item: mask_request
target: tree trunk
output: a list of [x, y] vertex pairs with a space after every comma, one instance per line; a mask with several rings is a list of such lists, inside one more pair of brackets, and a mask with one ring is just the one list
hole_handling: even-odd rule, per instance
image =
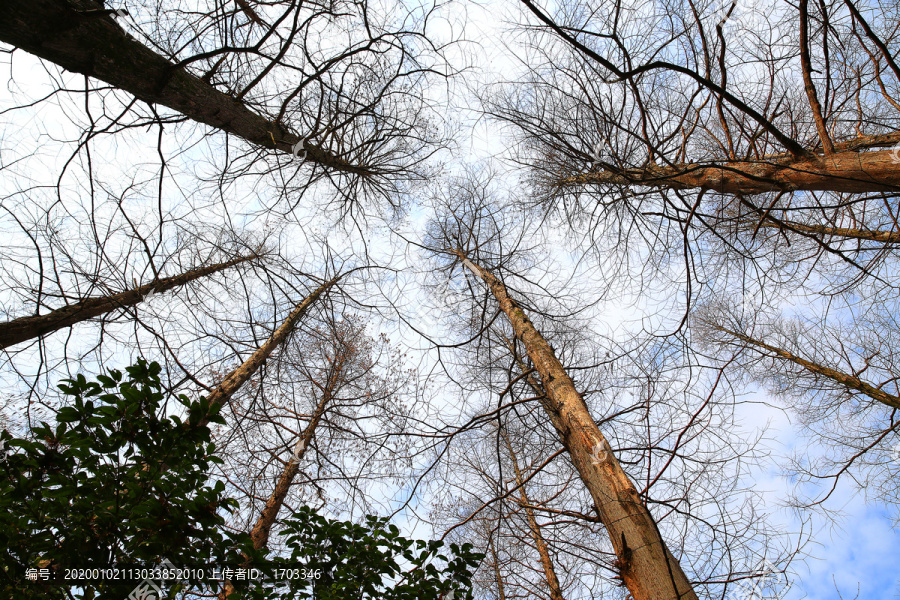
[[[282, 343], [293, 330], [301, 318], [320, 296], [328, 290], [344, 276], [339, 275], [321, 285], [301, 301], [291, 312], [285, 320], [257, 350], [245, 361], [225, 377], [223, 381], [208, 395], [207, 399], [210, 410], [226, 404], [242, 385], [248, 381], [265, 362], [276, 348]], [[208, 424], [208, 418], [204, 417], [197, 425], [202, 426]]]
[[292, 458], [285, 467], [278, 480], [275, 487], [251, 532], [251, 537], [255, 550], [264, 549], [267, 545], [271, 528], [275, 521], [295, 476], [299, 470], [299, 465], [314, 435], [322, 415], [333, 398], [341, 378], [344, 365], [347, 359], [347, 353], [341, 351], [332, 365], [330, 374], [323, 391], [321, 400], [318, 404], [308, 425], [302, 433], [298, 441]]
[[893, 409], [900, 409], [900, 396], [891, 395], [854, 376], [812, 362], [796, 355], [781, 348], [770, 345], [744, 334], [726, 328], [716, 324], [709, 324], [713, 329], [723, 332], [740, 340], [748, 345], [803, 367], [813, 373], [831, 380], [849, 389], [860, 392], [879, 402]]
[[493, 538], [489, 533], [489, 547], [493, 560], [493, 568], [498, 591], [498, 600], [506, 600], [505, 587], [499, 565], [499, 559], [493, 539]]
[[[93, 77], [125, 91], [148, 103], [166, 106], [194, 120], [235, 135], [259, 146], [291, 154], [293, 145], [302, 140], [280, 124], [252, 111], [242, 102], [228, 95], [140, 43], [124, 31], [109, 14], [110, 10], [100, 10], [92, 0], [3, 0], [0, 4], [0, 40], [58, 65], [70, 71]], [[372, 174], [366, 167], [353, 164], [305, 140], [306, 159], [331, 169], [364, 176]]]
[[163, 293], [192, 281], [259, 257], [255, 254], [229, 261], [195, 269], [175, 276], [162, 279], [122, 292], [108, 296], [91, 298], [54, 310], [47, 314], [24, 317], [0, 324], [0, 349], [35, 338], [118, 309], [136, 305], [151, 293]]
[[[251, 532], [251, 538], [254, 548], [258, 550], [267, 546], [270, 532], [293, 480], [299, 470], [299, 462], [302, 458], [336, 386], [340, 370], [335, 368], [331, 373], [322, 398], [317, 406], [309, 425], [304, 430], [295, 448], [296, 461], [292, 458], [282, 472], [275, 487]], [[210, 409], [228, 402], [236, 391], [253, 375], [290, 333], [312, 304], [342, 277], [338, 276], [322, 284], [306, 297], [293, 309], [284, 322], [253, 355], [240, 366], [229, 374], [207, 398]], [[230, 580], [224, 580], [222, 589], [217, 596], [217, 600], [223, 600], [232, 594], [235, 589]], [[341, 367], [346, 354], [340, 353]], [[202, 418], [200, 425], [206, 424], [207, 420]]]
[[519, 488], [519, 506], [525, 510], [527, 520], [532, 537], [538, 552], [551, 600], [564, 600], [554, 566], [545, 541], [531, 505], [524, 483], [524, 479], [510, 440], [506, 433], [501, 431], [512, 461], [517, 484]]
[[518, 339], [522, 341], [541, 378], [549, 400], [544, 405], [594, 502], [601, 521], [608, 531], [617, 559], [615, 565], [634, 600], [697, 600], [697, 596], [678, 562], [667, 548], [654, 520], [642, 502], [634, 485], [624, 472], [590, 414], [586, 405], [548, 343], [539, 333], [523, 311], [509, 295], [504, 285], [489, 272], [471, 262], [461, 250], [454, 252], [472, 272], [484, 280], [510, 322]]
[[[900, 244], [900, 231], [871, 230], [839, 227], [832, 227], [821, 225], [810, 225], [789, 221], [774, 221], [768, 218], [757, 225], [761, 227], [772, 228], [788, 231], [792, 231], [803, 234], [812, 234], [870, 241], [888, 244]], [[757, 224], [750, 224], [752, 228]]]
[[724, 162], [720, 164], [696, 163], [667, 166], [652, 165], [642, 168], [590, 172], [560, 179], [554, 183], [560, 187], [580, 186], [594, 184], [631, 185], [683, 190], [692, 189], [707, 189], [726, 194], [754, 194], [778, 191], [827, 191], [851, 193], [897, 192], [900, 188], [900, 165], [895, 151], [883, 150], [863, 152], [845, 151], [812, 160], [796, 160], [790, 157], [782, 157], [769, 160]]
[[[346, 357], [346, 353], [340, 353], [336, 367], [332, 369], [331, 375], [326, 384], [322, 397], [315, 410], [309, 423], [300, 436], [291, 459], [284, 468], [266, 504], [251, 531], [251, 538], [254, 549], [259, 550], [267, 548], [270, 533], [287, 494], [299, 470], [300, 462], [304, 456], [314, 435], [321, 418], [330, 402], [333, 398]], [[221, 600], [231, 595], [235, 589], [231, 581], [226, 580], [217, 598]]]

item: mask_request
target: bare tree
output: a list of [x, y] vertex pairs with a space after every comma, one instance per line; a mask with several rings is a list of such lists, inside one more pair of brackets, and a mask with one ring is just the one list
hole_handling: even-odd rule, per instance
[[[526, 69], [520, 79], [483, 98], [486, 111], [517, 130], [518, 161], [530, 171], [541, 192], [532, 201], [546, 209], [561, 208], [571, 219], [591, 219], [598, 246], [615, 238], [640, 241], [640, 235], [660, 253], [683, 246], [688, 277], [700, 280], [715, 276], [717, 267], [694, 274], [711, 255], [697, 256], [707, 244], [725, 245], [738, 256], [755, 259], [766, 251], [787, 252], [810, 263], [821, 256], [853, 269], [862, 277], [872, 277], [875, 264], [895, 252], [899, 224], [896, 201], [898, 153], [884, 148], [900, 144], [900, 74], [891, 48], [897, 44], [896, 17], [852, 0], [830, 0], [787, 7], [765, 0], [738, 3], [683, 2], [634, 14], [614, 0], [588, 13], [566, 2], [553, 14], [530, 0], [521, 2], [529, 22], [520, 59]], [[762, 244], [756, 237], [767, 228], [776, 229]], [[751, 232], [742, 240], [735, 239], [735, 228]]]
[[103, 297], [84, 298], [66, 306], [52, 310], [47, 314], [22, 317], [0, 324], [0, 349], [32, 339], [114, 311], [135, 305], [151, 294], [164, 293], [189, 282], [212, 274], [247, 261], [258, 259], [257, 254], [233, 259], [229, 261], [193, 269], [182, 274], [164, 278], [121, 292]]
[[402, 468], [408, 464], [406, 431], [410, 408], [406, 404], [407, 388], [414, 373], [402, 367], [403, 355], [392, 348], [385, 337], [371, 338], [361, 317], [335, 311], [340, 294], [331, 294], [312, 318], [308, 315], [287, 341], [272, 354], [263, 368], [237, 393], [227, 407], [227, 424], [214, 436], [227, 457], [222, 473], [236, 495], [248, 499], [235, 527], [251, 532], [256, 548], [280, 547], [272, 531], [277, 528], [278, 514], [285, 515], [298, 503], [310, 503], [335, 514], [357, 515], [358, 511], [369, 512], [378, 507], [378, 501], [368, 489], [371, 485], [383, 485], [387, 480], [402, 477]]
[[[366, 393], [371, 401], [378, 401], [372, 397], [373, 388], [377, 387], [376, 378], [372, 372], [374, 367], [371, 340], [366, 339], [363, 329], [355, 318], [337, 323], [328, 323], [327, 335], [322, 339], [310, 336], [306, 340], [312, 347], [302, 349], [308, 351], [323, 363], [309, 381], [311, 390], [318, 399], [305, 427], [298, 437], [291, 456], [281, 471], [269, 496], [250, 532], [250, 537], [256, 550], [264, 550], [268, 548], [270, 534], [293, 483], [301, 469], [304, 458], [323, 419], [333, 427], [338, 415], [327, 415], [326, 411], [341, 410], [340, 405], [349, 402], [348, 387], [367, 387]], [[226, 581], [219, 598], [227, 598], [235, 590], [230, 581]], [[273, 448], [273, 455], [279, 449]], [[283, 378], [279, 383], [284, 384]]]
[[513, 467], [515, 476], [515, 482], [519, 489], [519, 497], [516, 501], [525, 513], [531, 535], [539, 556], [549, 594], [550, 600], [564, 600], [558, 577], [539, 523], [536, 517], [532, 502], [528, 495], [526, 482], [524, 480], [524, 476], [511, 441], [506, 432], [502, 430], [498, 432], [506, 444]]
[[[525, 346], [541, 377], [541, 382], [548, 396], [544, 406], [591, 495], [619, 558], [620, 573], [626, 585], [636, 599], [697, 597], [677, 560], [667, 548], [652, 517], [640, 499], [637, 491], [611, 452], [611, 447], [597, 427], [575, 386], [550, 346], [535, 328], [522, 309], [509, 295], [504, 285], [492, 274], [471, 261], [463, 248], [449, 248], [466, 267], [483, 279]], [[592, 459], [597, 447], [608, 456], [601, 464]]]
[[[550, 215], [562, 214], [576, 233], [589, 229], [592, 247], [612, 277], [645, 291], [666, 283], [682, 287], [676, 314], [658, 332], [681, 341], [689, 355], [706, 341], [718, 347], [727, 379], [752, 371], [755, 379], [792, 398], [787, 407], [822, 436], [809, 442], [820, 447], [822, 464], [794, 464], [813, 479], [862, 471], [890, 474], [884, 454], [893, 439], [897, 368], [888, 340], [897, 335], [894, 319], [866, 319], [866, 313], [885, 315], [879, 305], [895, 306], [897, 265], [900, 117], [900, 71], [897, 64], [897, 15], [893, 8], [847, 0], [802, 1], [791, 5], [768, 2], [681, 2], [635, 11], [615, 0], [585, 10], [575, 2], [551, 8], [523, 0], [522, 76], [484, 96], [485, 111], [515, 128], [518, 144], [515, 159], [530, 172], [539, 192], [523, 202]], [[748, 321], [739, 325], [718, 315], [693, 332], [689, 315], [694, 308], [729, 304]], [[745, 328], [753, 320], [805, 325], [765, 330]], [[839, 413], [859, 416], [835, 421], [828, 416]], [[887, 413], [869, 401], [887, 402]], [[778, 314], [783, 311], [800, 315], [798, 320]], [[846, 440], [843, 452], [833, 442]]]
[[[603, 183], [680, 190], [700, 188], [730, 194], [750, 195], [766, 192], [823, 191], [857, 193], [896, 191], [899, 183], [891, 151], [878, 149], [900, 142], [900, 133], [896, 133], [900, 70], [889, 47], [898, 42], [889, 16], [851, 0], [804, 2], [785, 10], [772, 10], [765, 2], [748, 5], [686, 2], [666, 9], [675, 17], [667, 22], [660, 13], [624, 17], [622, 3], [614, 0], [603, 9], [584, 13], [565, 3], [554, 16], [530, 0], [521, 3], [539, 25], [538, 36], [551, 47], [543, 56], [567, 57], [552, 81], [573, 83], [576, 72], [590, 73], [599, 84], [581, 89], [573, 99], [593, 119], [580, 131], [570, 129], [577, 115], [552, 123], [564, 106], [554, 103], [551, 113], [520, 113], [526, 120], [519, 125], [535, 145], [546, 148], [548, 160], [537, 166], [561, 187]], [[599, 134], [584, 153], [572, 141]], [[507, 119], [517, 112], [515, 105], [497, 106], [499, 115]], [[858, 71], [842, 61], [851, 57], [863, 59]], [[576, 168], [576, 164], [593, 159], [592, 169]], [[788, 30], [800, 31], [799, 39], [783, 37]], [[660, 37], [636, 36], [642, 28]], [[740, 70], [746, 64], [762, 67], [757, 70]], [[635, 159], [643, 165], [630, 167], [626, 163]], [[544, 141], [537, 140], [537, 132], [549, 135]], [[854, 102], [865, 96], [866, 107]], [[666, 88], [665, 98], [654, 92]]]
[[[0, 40], [74, 72], [102, 81], [133, 96], [122, 114], [110, 118], [129, 127], [193, 120], [249, 142], [254, 161], [279, 153], [300, 158], [314, 166], [302, 188], [318, 181], [333, 182], [333, 191], [353, 203], [366, 191], [376, 191], [383, 201], [395, 202], [398, 188], [426, 176], [421, 161], [443, 145], [438, 130], [429, 123], [428, 104], [413, 89], [430, 77], [450, 74], [441, 66], [440, 49], [424, 35], [428, 12], [419, 15], [379, 9], [365, 2], [345, 1], [331, 4], [294, 2], [254, 7], [245, 1], [223, 10], [185, 11], [176, 3], [119, 10], [99, 7], [93, 0], [42, 0], [38, 2], [6, 2], [0, 9]], [[157, 114], [156, 105], [173, 109], [184, 118]], [[87, 138], [104, 133], [92, 123]], [[168, 17], [178, 13], [182, 22]], [[150, 112], [139, 109], [146, 103]]]
[[[575, 581], [572, 598], [617, 577], [629, 581], [622, 571], [622, 531], [606, 525], [614, 501], [596, 490], [604, 485], [606, 457], [613, 457], [658, 538], [674, 548], [695, 592], [716, 597], [743, 581], [763, 577], [757, 566], [767, 559], [785, 569], [796, 549], [782, 547], [784, 539], [761, 521], [741, 466], [757, 461], [750, 438], [738, 439], [731, 395], [722, 368], [698, 363], [698, 355], [684, 355], [681, 340], [626, 340], [624, 345], [598, 335], [587, 317], [594, 270], [567, 277], [549, 257], [549, 247], [534, 239], [532, 223], [499, 201], [489, 179], [474, 178], [449, 185], [426, 244], [438, 258], [438, 272], [447, 277], [469, 272], [469, 296], [462, 305], [456, 304], [446, 348], [457, 348], [465, 358], [459, 367], [448, 361], [445, 368], [453, 368], [455, 385], [466, 385], [463, 397], [488, 388], [491, 400], [467, 410], [461, 434], [495, 421], [509, 423], [514, 416], [531, 424], [521, 429], [542, 432], [543, 437], [527, 436], [529, 472], [525, 486], [541, 486], [550, 501], [532, 503], [530, 509], [546, 518], [555, 549], [567, 557], [566, 570]], [[460, 476], [457, 498], [438, 496], [458, 522], [441, 521], [442, 526], [470, 531], [470, 523], [523, 510], [515, 501], [519, 487], [488, 486], [476, 494], [469, 480], [503, 481], [485, 462], [473, 480], [456, 473], [469, 461], [459, 457], [435, 476], [444, 484]], [[546, 385], [573, 385], [569, 372], [577, 373], [581, 407], [561, 402]], [[501, 437], [495, 433], [495, 463], [514, 473]], [[661, 589], [673, 595], [672, 581], [663, 553]], [[518, 559], [505, 557], [497, 535], [491, 538], [501, 565]], [[526, 515], [522, 515], [524, 543], [533, 546]], [[590, 436], [597, 429], [606, 431], [607, 445]], [[471, 442], [453, 440], [471, 453]], [[479, 544], [491, 555], [486, 537]], [[566, 364], [566, 379], [556, 370]], [[635, 534], [631, 529], [625, 532], [626, 543]], [[512, 501], [512, 511], [498, 508]], [[506, 594], [516, 585], [506, 581]], [[608, 504], [600, 507], [598, 495]]]
[[900, 430], [900, 394], [897, 386], [896, 319], [890, 306], [867, 306], [849, 323], [839, 323], [835, 319], [814, 321], [810, 316], [774, 319], [741, 314], [739, 308], [722, 302], [703, 306], [694, 316], [695, 326], [706, 348], [714, 351], [718, 358], [729, 362], [750, 381], [765, 385], [783, 401], [785, 409], [795, 416], [810, 444], [821, 449], [814, 457], [798, 455], [790, 465], [805, 486], [796, 490], [794, 502], [801, 507], [815, 507], [831, 512], [823, 504], [834, 493], [840, 481], [847, 481], [867, 497], [888, 504], [897, 519], [898, 498], [894, 479], [898, 467], [892, 459]]

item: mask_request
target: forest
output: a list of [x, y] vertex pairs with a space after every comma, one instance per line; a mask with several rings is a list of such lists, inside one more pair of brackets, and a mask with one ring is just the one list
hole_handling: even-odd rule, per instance
[[0, 596], [13, 599], [216, 600], [851, 600], [900, 596], [900, 215], [900, 4], [887, 0], [0, 0]]

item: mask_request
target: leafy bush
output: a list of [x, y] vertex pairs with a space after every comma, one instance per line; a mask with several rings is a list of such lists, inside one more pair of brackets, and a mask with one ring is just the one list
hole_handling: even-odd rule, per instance
[[[304, 507], [284, 522], [290, 556], [266, 556], [252, 549], [249, 534], [232, 534], [225, 529], [225, 515], [238, 507], [234, 500], [224, 496], [225, 485], [209, 480], [210, 464], [219, 463], [208, 427], [197, 425], [205, 415], [211, 424], [225, 422], [203, 399], [191, 403], [183, 394], [175, 399], [187, 409], [188, 421], [182, 422], [177, 416], [161, 417], [165, 398], [160, 381], [160, 366], [141, 359], [125, 373], [113, 370], [91, 382], [81, 375], [58, 386], [71, 401], [57, 413], [55, 429], [43, 422], [25, 439], [14, 439], [5, 431], [2, 437], [6, 454], [0, 469], [0, 598], [126, 598], [136, 582], [100, 582], [76, 586], [26, 580], [26, 569], [45, 568], [53, 577], [76, 567], [122, 565], [155, 565], [165, 558], [176, 567], [253, 566], [271, 578], [237, 583], [230, 599], [249, 598], [268, 600], [279, 598], [429, 600], [466, 597], [450, 588], [468, 589], [471, 573], [483, 556], [472, 552], [471, 546], [452, 547], [453, 559], [439, 554], [442, 543], [407, 540], [384, 519], [369, 516], [365, 525], [329, 520]], [[171, 595], [186, 588], [210, 590], [210, 582], [188, 581], [170, 588]], [[299, 566], [308, 577], [293, 578]], [[440, 570], [434, 561], [445, 563]]]

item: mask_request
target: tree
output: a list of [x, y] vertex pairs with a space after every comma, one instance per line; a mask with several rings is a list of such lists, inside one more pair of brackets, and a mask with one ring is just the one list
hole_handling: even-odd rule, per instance
[[[711, 246], [727, 248], [728, 258], [759, 262], [760, 273], [781, 254], [788, 254], [774, 272], [747, 276], [778, 280], [779, 275], [805, 281], [797, 269], [845, 268], [855, 278], [879, 278], [876, 265], [892, 256], [898, 234], [896, 151], [880, 149], [900, 143], [900, 82], [891, 47], [897, 43], [889, 10], [848, 0], [807, 3], [788, 8], [761, 1], [750, 5], [680, 3], [665, 9], [678, 17], [670, 20], [656, 9], [619, 18], [622, 3], [609, 2], [609, 9], [583, 13], [573, 4], [563, 4], [554, 15], [529, 0], [522, 1], [527, 16], [536, 24], [526, 41], [529, 74], [484, 99], [485, 110], [518, 130], [518, 161], [528, 169], [539, 189], [532, 202], [548, 211], [563, 210], [572, 224], [589, 220], [598, 251], [617, 239], [621, 248], [644, 244], [662, 260], [681, 249], [690, 283], [716, 279], [723, 268]], [[693, 302], [698, 288], [690, 288], [687, 302]]]
[[[131, 94], [130, 112], [138, 100], [151, 106], [150, 122], [164, 123], [153, 106], [166, 106], [190, 119], [236, 136], [254, 146], [257, 159], [275, 151], [300, 157], [317, 166], [308, 182], [334, 180], [336, 189], [349, 202], [358, 200], [359, 191], [374, 190], [389, 202], [394, 185], [424, 176], [415, 165], [441, 143], [429, 133], [425, 104], [408, 90], [431, 72], [441, 73], [434, 60], [440, 49], [430, 45], [422, 32], [406, 26], [407, 15], [383, 14], [367, 4], [350, 1], [330, 7], [292, 3], [253, 10], [248, 3], [225, 12], [183, 12], [194, 27], [169, 29], [162, 5], [156, 13], [134, 13], [136, 29], [115, 9], [103, 9], [91, 0], [43, 0], [39, 2], [7, 2], [2, 6], [0, 40], [75, 72], [100, 80]], [[265, 88], [278, 76], [291, 77], [296, 83], [276, 94]], [[324, 41], [329, 34], [342, 41], [333, 49]]]
[[818, 320], [809, 314], [779, 318], [742, 314], [739, 307], [723, 303], [699, 307], [693, 318], [705, 349], [721, 361], [734, 363], [733, 369], [750, 381], [765, 385], [797, 419], [802, 435], [821, 450], [814, 456], [798, 454], [790, 465], [802, 485], [792, 496], [797, 506], [823, 508], [842, 481], [851, 485], [867, 498], [888, 504], [896, 521], [898, 500], [895, 478], [897, 465], [883, 456], [892, 454], [900, 425], [896, 419], [900, 402], [896, 381], [894, 342], [899, 330], [891, 306], [871, 307], [867, 304], [847, 322]]
[[[763, 429], [747, 431], [738, 417], [749, 386], [764, 383], [791, 409], [819, 454], [799, 452], [791, 467], [803, 483], [854, 477], [870, 497], [896, 502], [896, 465], [885, 458], [897, 435], [896, 280], [900, 182], [894, 166], [900, 135], [896, 10], [853, 0], [801, 0], [795, 5], [686, 0], [654, 4], [601, 0], [600, 4], [513, 2], [526, 21], [502, 42], [521, 59], [521, 74], [503, 66], [502, 84], [479, 86], [483, 110], [515, 135], [512, 156], [531, 176], [514, 182], [510, 169], [471, 169], [457, 153], [439, 160], [467, 119], [451, 79], [458, 4], [437, 2], [162, 0], [117, 6], [102, 0], [10, 0], [0, 4], [0, 37], [10, 74], [0, 109], [0, 313], [0, 406], [13, 431], [71, 413], [66, 400], [44, 392], [59, 379], [142, 359], [159, 362], [156, 416], [140, 421], [150, 431], [174, 412], [187, 440], [208, 429], [222, 462], [204, 471], [237, 506], [210, 526], [225, 540], [206, 554], [226, 553], [236, 565], [326, 565], [282, 586], [242, 584], [238, 578], [178, 591], [181, 597], [457, 598], [723, 598], [749, 580], [758, 590], [770, 570], [785, 571], [807, 537], [774, 527], [747, 473], [764, 465]], [[395, 516], [457, 545], [454, 559], [437, 544], [404, 539], [387, 519]], [[181, 462], [139, 463], [137, 479], [158, 492]], [[168, 539], [156, 540], [148, 526], [130, 537], [196, 548], [201, 542], [161, 522]], [[162, 492], [134, 510], [162, 514], [168, 506]], [[116, 501], [118, 487], [97, 480], [90, 491]], [[171, 523], [197, 508], [184, 496]], [[466, 176], [439, 180], [445, 166]], [[133, 388], [115, 389], [132, 404]], [[793, 498], [802, 507], [825, 499]], [[86, 428], [98, 410], [84, 408]]]
[[220, 382], [207, 398], [210, 409], [217, 410], [224, 404], [230, 401], [232, 397], [263, 365], [276, 348], [283, 343], [294, 330], [300, 320], [314, 303], [325, 293], [329, 291], [344, 275], [338, 275], [320, 285], [298, 303], [281, 324], [257, 350], [238, 367], [232, 371]]
[[[221, 481], [210, 487], [207, 477], [210, 463], [217, 461], [207, 426], [184, 428], [178, 417], [159, 417], [165, 394], [161, 392], [159, 364], [140, 361], [123, 372], [114, 370], [92, 382], [81, 375], [60, 385], [73, 404], [58, 411], [56, 428], [44, 422], [26, 438], [13, 439], [4, 431], [4, 440], [11, 451], [2, 465], [2, 564], [3, 586], [9, 597], [71, 597], [65, 587], [30, 584], [24, 577], [25, 569], [39, 566], [50, 569], [55, 576], [76, 565], [153, 562], [161, 557], [183, 563], [233, 561], [232, 545], [241, 541], [222, 531], [223, 513], [234, 509], [234, 502], [223, 496]], [[190, 402], [185, 396], [176, 399], [187, 409], [186, 422], [197, 424], [204, 414], [198, 401]], [[113, 597], [107, 583], [85, 586], [84, 597]], [[214, 414], [209, 417], [213, 423], [222, 419]]]
[[27, 341], [92, 318], [135, 305], [151, 294], [162, 294], [192, 281], [212, 274], [247, 261], [259, 259], [257, 254], [203, 267], [199, 267], [178, 275], [164, 278], [121, 292], [102, 297], [93, 297], [81, 299], [74, 303], [51, 311], [47, 314], [19, 318], [0, 324], [0, 349]]
[[[557, 527], [573, 521], [571, 529], [554, 531], [555, 539], [578, 557], [570, 567], [581, 575], [572, 593], [598, 586], [623, 577], [621, 533], [608, 526], [598, 495], [608, 455], [616, 461], [647, 516], [653, 515], [652, 529], [677, 556], [697, 593], [724, 595], [739, 582], [760, 577], [758, 565], [767, 560], [785, 569], [796, 549], [783, 547], [787, 538], [760, 519], [743, 475], [744, 466], [760, 459], [751, 439], [741, 435], [733, 414], [733, 402], [722, 368], [706, 367], [681, 351], [680, 343], [662, 338], [614, 340], [600, 334], [586, 315], [603, 320], [605, 314], [584, 308], [600, 269], [585, 261], [586, 271], [565, 272], [571, 265], [565, 256], [558, 259], [532, 235], [534, 224], [502, 202], [489, 178], [473, 178], [448, 185], [424, 246], [434, 254], [433, 270], [472, 291], [463, 305], [454, 303], [453, 337], [447, 337], [446, 348], [459, 348], [465, 358], [452, 374], [463, 398], [490, 390], [488, 398], [468, 409], [459, 435], [488, 423], [524, 420], [523, 430], [532, 431], [527, 446], [534, 474], [552, 468], [539, 482], [554, 502], [534, 507]], [[469, 524], [505, 512], [497, 507], [519, 490], [502, 486], [503, 470], [515, 471], [502, 456], [503, 439], [497, 434], [485, 447], [497, 449], [496, 468], [486, 458], [480, 470], [495, 485], [472, 490], [470, 459], [454, 459], [435, 476], [445, 485], [454, 480], [457, 493], [440, 501], [450, 515], [459, 515], [451, 526], [467, 532]], [[563, 412], [544, 382], [560, 380], [558, 373], [541, 372], [539, 361], [554, 362], [528, 348], [529, 336], [541, 337], [533, 342], [577, 375], [582, 408], [566, 405]], [[506, 560], [495, 533], [478, 544], [502, 571]], [[609, 445], [584, 440], [582, 430], [602, 429]], [[515, 318], [527, 319], [533, 330], [512, 324]], [[662, 584], [672, 583], [664, 558]], [[477, 272], [463, 285], [461, 274]], [[468, 455], [472, 443], [460, 440]], [[519, 549], [512, 561], [523, 556]]]
[[[270, 541], [279, 542], [274, 532], [284, 528], [279, 513], [290, 513], [291, 507], [311, 502], [321, 505], [323, 491], [333, 491], [335, 512], [354, 514], [355, 503], [365, 510], [369, 481], [399, 476], [398, 463], [405, 463], [405, 412], [402, 406], [411, 374], [397, 368], [398, 353], [390, 351], [386, 338], [370, 339], [360, 318], [344, 314], [341, 318], [325, 309], [312, 324], [308, 320], [302, 330], [296, 332], [267, 365], [267, 378], [255, 377], [246, 391], [237, 395], [229, 407], [230, 425], [216, 434], [229, 458], [222, 472], [231, 489], [250, 505], [249, 519], [234, 524], [236, 528], [249, 530], [254, 549], [265, 551]], [[256, 495], [263, 494], [264, 502], [260, 503]]]
[[[299, 596], [327, 600], [343, 600], [349, 598], [368, 600], [383, 598], [391, 600], [450, 600], [459, 598], [471, 600], [472, 596], [469, 590], [472, 569], [484, 556], [473, 552], [470, 545], [449, 546], [454, 556], [450, 560], [438, 553], [444, 542], [407, 539], [399, 535], [399, 529], [382, 518], [368, 517], [365, 525], [327, 520], [307, 508], [300, 509], [286, 525], [284, 533], [295, 551], [292, 557], [295, 561], [322, 566], [326, 576], [311, 579], [299, 587], [302, 595], [310, 588], [309, 595]], [[432, 562], [436, 558], [447, 563], [440, 571]], [[402, 567], [397, 559], [404, 560], [410, 566]]]
[[[727, 320], [714, 318], [695, 331], [707, 307], [727, 305], [748, 321], [731, 331], [730, 347], [743, 346], [756, 351], [720, 353], [727, 377], [738, 380], [747, 368], [772, 387], [785, 390], [785, 381], [801, 383], [805, 399], [786, 408], [802, 412], [805, 423], [817, 413], [822, 439], [848, 439], [843, 459], [823, 461], [837, 472], [854, 472], [860, 455], [874, 450], [873, 462], [885, 464], [893, 438], [893, 414], [884, 417], [887, 430], [866, 419], [826, 423], [839, 398], [852, 413], [863, 388], [885, 401], [891, 393], [867, 384], [858, 373], [880, 350], [865, 343], [859, 363], [826, 346], [841, 346], [851, 356], [856, 331], [873, 325], [864, 315], [897, 297], [896, 255], [900, 218], [897, 144], [900, 140], [900, 71], [897, 67], [897, 16], [893, 8], [848, 0], [795, 3], [682, 3], [627, 12], [623, 3], [609, 2], [589, 12], [567, 2], [553, 10], [525, 0], [520, 5], [529, 24], [521, 57], [529, 72], [484, 98], [485, 111], [516, 129], [519, 161], [530, 172], [538, 191], [524, 202], [551, 215], [562, 214], [573, 231], [591, 234], [591, 249], [613, 277], [643, 290], [678, 283], [683, 291], [669, 303], [676, 314], [657, 330], [683, 343], [684, 351], [702, 360], [705, 342], [720, 347]], [[761, 321], [778, 322], [781, 311], [801, 313], [801, 321], [846, 338], [833, 343], [803, 335], [792, 350], [743, 329], [759, 313]], [[877, 375], [888, 388], [898, 375], [891, 353], [885, 353]], [[758, 353], [776, 359], [768, 372], [754, 367]], [[867, 331], [858, 337], [873, 339], [894, 333]], [[823, 474], [823, 470], [801, 465], [801, 471]]]
[[513, 464], [516, 484], [519, 488], [519, 497], [517, 502], [526, 515], [529, 529], [540, 558], [540, 562], [544, 575], [551, 600], [564, 600], [558, 577], [539, 523], [536, 517], [532, 502], [528, 495], [526, 483], [509, 436], [503, 430], [498, 434], [503, 438]]
[[[563, 104], [551, 105], [553, 112], [527, 115], [519, 126], [536, 146], [555, 150], [539, 168], [559, 187], [609, 184], [674, 190], [701, 189], [744, 196], [767, 192], [826, 191], [858, 194], [896, 191], [900, 184], [890, 150], [872, 150], [897, 144], [897, 87], [900, 71], [890, 50], [897, 36], [877, 7], [867, 7], [851, 0], [798, 3], [797, 7], [764, 15], [756, 30], [739, 21], [734, 2], [718, 11], [709, 5], [681, 4], [678, 19], [666, 23], [659, 13], [615, 19], [620, 3], [609, 2], [610, 10], [579, 14], [572, 5], [563, 5], [555, 16], [528, 0], [521, 3], [540, 25], [539, 37], [555, 46], [543, 54], [568, 55], [554, 80], [569, 83], [577, 71], [590, 72], [598, 83], [572, 98], [580, 112], [591, 114], [590, 130], [572, 131], [576, 118], [562, 119]], [[852, 102], [856, 97], [886, 100], [872, 112]], [[497, 106], [497, 115], [509, 120], [520, 108], [510, 104]], [[866, 56], [857, 72], [839, 61]], [[598, 135], [583, 153], [571, 142]], [[631, 36], [640, 28], [652, 30], [653, 38]], [[803, 94], [796, 94], [796, 71], [801, 73]], [[664, 85], [670, 92], [663, 98], [653, 94]], [[789, 30], [801, 33], [789, 41], [783, 35]], [[590, 170], [575, 167], [593, 158]], [[595, 92], [600, 101], [590, 101], [585, 92]], [[538, 131], [550, 135], [542, 142], [535, 137]], [[762, 68], [739, 71], [740, 64]], [[610, 103], [614, 93], [622, 101]], [[641, 166], [625, 166], [631, 160]], [[756, 5], [753, 12], [767, 9]]]
[[[575, 386], [550, 346], [535, 328], [522, 309], [509, 295], [504, 285], [492, 274], [471, 261], [463, 248], [447, 248], [470, 270], [484, 280], [513, 327], [517, 336], [524, 344], [541, 377], [541, 383], [547, 394], [544, 408], [559, 433], [561, 442], [567, 449], [593, 499], [619, 558], [620, 573], [626, 585], [636, 599], [697, 597], [682, 569], [662, 539], [655, 522], [641, 501], [636, 489], [612, 454], [609, 443], [596, 426]], [[607, 457], [600, 465], [592, 460], [596, 448], [601, 448]]]
[[[624, 583], [636, 599], [697, 597], [682, 568], [663, 540], [654, 520], [640, 498], [636, 489], [615, 458], [606, 439], [599, 430], [574, 384], [546, 340], [535, 327], [519, 304], [512, 299], [505, 285], [492, 273], [475, 262], [485, 232], [478, 227], [479, 220], [476, 216], [451, 213], [433, 235], [441, 253], [450, 257], [452, 262], [463, 265], [483, 282], [510, 323], [517, 339], [521, 341], [540, 376], [540, 382], [547, 395], [541, 397], [541, 404], [586, 487], [590, 493], [599, 516], [606, 529], [618, 559], [617, 566]], [[593, 459], [598, 448], [608, 457], [602, 462]]]

